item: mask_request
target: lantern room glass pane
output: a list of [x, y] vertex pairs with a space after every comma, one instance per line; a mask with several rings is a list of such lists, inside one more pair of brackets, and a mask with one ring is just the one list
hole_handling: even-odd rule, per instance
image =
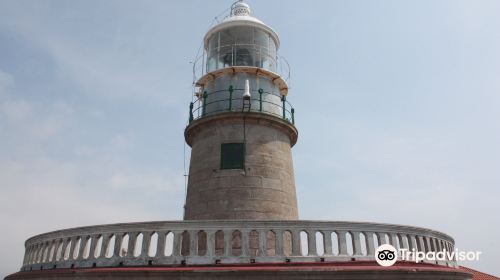
[[263, 68], [272, 71], [276, 71], [276, 46], [274, 41], [268, 33], [258, 28], [247, 26], [236, 26], [224, 29], [214, 34], [209, 40], [207, 54], [207, 63], [206, 67], [208, 72], [232, 66], [249, 66]]

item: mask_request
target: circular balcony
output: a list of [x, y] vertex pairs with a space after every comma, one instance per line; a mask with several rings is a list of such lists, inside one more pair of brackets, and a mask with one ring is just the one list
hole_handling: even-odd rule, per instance
[[[169, 221], [102, 225], [61, 230], [34, 236], [25, 242], [25, 254], [21, 271], [27, 271], [70, 268], [158, 266], [207, 265], [228, 264], [303, 263], [373, 261], [376, 248], [382, 244], [391, 244], [396, 248], [414, 249], [425, 252], [454, 251], [454, 240], [448, 235], [428, 229], [401, 225], [354, 222], [304, 221], [258, 221], [220, 220], [218, 221]], [[445, 262], [433, 263], [434, 265], [456, 267], [456, 260], [450, 259]]]
[[286, 96], [283, 96], [267, 92], [261, 89], [257, 90], [250, 90], [250, 96], [246, 99], [243, 97], [244, 89], [231, 87], [226, 90], [221, 90], [210, 92], [204, 91], [195, 102], [190, 103], [189, 123], [196, 119], [221, 113], [232, 112], [256, 112], [276, 116], [294, 125], [295, 123], [295, 110], [291, 104], [286, 100]]

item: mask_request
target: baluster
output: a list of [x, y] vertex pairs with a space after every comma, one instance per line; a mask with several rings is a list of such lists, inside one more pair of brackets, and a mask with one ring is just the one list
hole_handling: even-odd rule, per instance
[[64, 254], [68, 243], [68, 239], [66, 238], [62, 238], [64, 239], [61, 239], [62, 244], [61, 245], [61, 254], [60, 254], [58, 259], [56, 260], [59, 261], [64, 261]]
[[385, 233], [379, 232], [377, 232], [378, 244], [379, 246], [385, 244], [389, 243], [388, 242], [386, 239]]
[[35, 264], [36, 262], [36, 258], [38, 250], [38, 244], [34, 244], [33, 247], [30, 259], [30, 264]]
[[23, 261], [23, 266], [27, 265], [29, 262], [29, 258], [32, 250], [32, 246], [30, 245], [29, 244], [26, 248]]
[[30, 265], [34, 263], [35, 259], [36, 252], [37, 248], [37, 246], [38, 245], [34, 244], [33, 243], [32, 248], [33, 246], [32, 251], [30, 255], [29, 265], [30, 263]]
[[47, 250], [47, 248], [49, 244], [46, 242], [44, 243], [43, 244], [41, 258], [40, 263], [45, 263], [46, 259], [46, 253], [45, 253]]
[[190, 239], [190, 256], [197, 256], [198, 254], [198, 231], [196, 230], [191, 230], [189, 231]]
[[72, 259], [76, 259], [74, 257], [74, 253], [76, 245], [78, 238], [77, 236], [71, 238], [71, 244], [69, 253], [69, 257], [68, 260]]
[[43, 263], [43, 257], [46, 244], [43, 241], [40, 245], [39, 257], [37, 259], [37, 263]]
[[29, 254], [31, 250], [31, 245], [30, 247], [29, 245], [25, 247], [25, 251], [23, 261], [23, 267], [27, 264], [29, 256]]
[[52, 244], [52, 241], [48, 241], [44, 244], [46, 244], [44, 251], [43, 258], [43, 263], [47, 263], [49, 262], [50, 252]]
[[339, 243], [339, 256], [344, 256], [348, 255], [347, 248], [347, 244], [346, 235], [347, 231], [339, 231], [337, 232]]
[[140, 256], [143, 257], [148, 257], [149, 255], [149, 250], [151, 239], [151, 234], [152, 236], [153, 232], [143, 232], [142, 248], [141, 249]]
[[434, 252], [438, 252], [439, 250], [437, 244], [437, 240], [435, 238], [431, 238], [433, 248]]
[[34, 256], [36, 252], [36, 248], [37, 248], [35, 244], [33, 244], [29, 247], [31, 247], [30, 252], [28, 259], [28, 264], [30, 265], [34, 263]]
[[327, 256], [331, 256], [333, 255], [332, 244], [332, 231], [321, 231], [323, 232], [324, 240], [324, 255]]
[[417, 244], [416, 237], [413, 235], [408, 235], [407, 238], [408, 238], [409, 248], [410, 251], [417, 250]]
[[423, 252], [427, 252], [425, 247], [424, 238], [422, 236], [418, 236], [418, 243], [420, 247], [419, 246], [419, 250]]
[[317, 256], [316, 239], [315, 230], [309, 229], [307, 230], [306, 230], [308, 238], [307, 242], [308, 248], [308, 256]]
[[430, 241], [428, 237], [422, 237], [424, 238], [424, 242], [425, 250], [426, 253], [431, 251]]
[[181, 249], [182, 235], [182, 231], [176, 230], [173, 231], [174, 237], [172, 256], [176, 257], [181, 256]]
[[215, 232], [217, 231], [212, 230], [208, 230], [206, 231], [207, 235], [207, 257], [211, 257], [215, 256]]
[[165, 252], [165, 248], [166, 236], [167, 232], [163, 231], [157, 232], [158, 234], [158, 240], [156, 256], [157, 258], [160, 257], [164, 257]]
[[65, 254], [69, 241], [69, 239], [68, 238], [64, 238], [62, 239], [61, 254], [58, 261], [59, 261], [63, 262], [64, 260]]
[[421, 242], [420, 241], [420, 237], [418, 235], [414, 235], [412, 241], [414, 241], [415, 249], [417, 251], [423, 251]]
[[279, 229], [277, 229], [276, 231], [275, 229], [276, 239], [276, 256], [282, 256], [284, 255], [284, 251], [283, 234], [283, 230]]
[[89, 236], [82, 236], [81, 238], [79, 250], [77, 260], [81, 260], [83, 259], [84, 251], [86, 247], [88, 240], [91, 237]]
[[407, 235], [406, 238], [402, 238], [405, 236], [402, 234], [401, 234], [401, 243], [404, 249], [410, 250], [410, 244], [409, 246], [410, 240], [409, 240]]
[[45, 262], [47, 263], [51, 262], [51, 252], [54, 245], [55, 240], [50, 240], [52, 241], [48, 241], [48, 243], [46, 244], [48, 244], [46, 257]]
[[249, 243], [249, 236], [250, 232], [251, 231], [242, 229], [241, 231], [242, 237], [242, 257], [248, 257], [250, 256]]
[[267, 243], [267, 231], [262, 229], [260, 229], [259, 231], [258, 229], [259, 237], [259, 249], [258, 256], [265, 256], [267, 251], [266, 245]]
[[390, 243], [393, 247], [397, 249], [398, 248], [397, 243], [397, 235], [394, 233], [390, 233], [389, 235]]
[[134, 257], [134, 255], [136, 244], [137, 238], [139, 233], [137, 232], [132, 232], [130, 233], [129, 234], [129, 239], [127, 251], [126, 257]]
[[38, 255], [40, 248], [40, 244], [36, 244], [34, 250], [32, 254], [32, 263], [30, 264], [36, 264], [38, 260], [37, 257], [38, 259]]
[[[117, 233], [113, 235], [115, 236], [115, 242], [113, 250], [113, 257], [116, 258], [121, 258], [121, 250], [124, 237], [126, 233]], [[126, 257], [128, 253], [129, 248], [128, 247], [128, 243], [124, 245], [126, 246], [125, 250], [127, 250], [127, 254], [124, 254], [123, 257]], [[130, 239], [130, 234], [129, 236], [129, 241]], [[110, 237], [112, 236], [111, 234]]]
[[[450, 252], [454, 251], [454, 244], [450, 242], [449, 244], [450, 250]], [[453, 256], [452, 261], [454, 263], [456, 263], [457, 259], [457, 254], [454, 254], [454, 258]]]
[[39, 262], [44, 263], [45, 263], [46, 259], [46, 254], [45, 252], [47, 251], [48, 243], [46, 242], [44, 243], [43, 244], [41, 257], [41, 261]]
[[292, 235], [292, 256], [301, 256], [300, 234], [300, 230], [293, 230], [291, 231]]
[[[52, 254], [53, 255], [48, 258], [52, 261], [50, 262], [56, 262], [57, 253], [59, 245], [61, 242], [61, 241], [59, 238], [58, 240], [54, 240], [53, 242], [54, 250]], [[50, 255], [50, 250], [49, 253]]]
[[32, 264], [31, 263], [31, 258], [34, 247], [32, 244], [28, 246], [28, 254], [26, 258], [26, 265]]
[[224, 251], [223, 255], [227, 257], [232, 255], [232, 230], [223, 230], [224, 236]]
[[[109, 234], [104, 234], [103, 237], [102, 243], [101, 250], [99, 253], [99, 258], [106, 258], [107, 248], [109, 244], [110, 236]], [[116, 242], [116, 239], [115, 240]]]
[[42, 245], [44, 244], [40, 243], [36, 245], [38, 246], [37, 247], [34, 255], [34, 263], [39, 263], [40, 261], [40, 256], [42, 249]]
[[88, 259], [95, 259], [95, 252], [97, 245], [99, 239], [101, 235], [95, 234], [93, 235], [91, 235], [91, 239], [89, 249], [89, 254]]
[[37, 260], [37, 256], [39, 245], [40, 244], [35, 244], [32, 246], [34, 246], [31, 258], [31, 264], [35, 264]]
[[429, 251], [430, 252], [434, 252], [434, 245], [432, 241], [432, 238], [430, 237], [426, 237], [428, 247]]
[[[351, 234], [353, 242], [353, 255], [357, 256], [361, 256], [363, 255], [361, 245], [360, 232], [354, 231], [355, 232], [351, 232]], [[365, 235], [365, 239], [366, 241], [366, 237]]]
[[32, 258], [32, 264], [36, 264], [38, 261], [38, 257], [40, 248], [40, 244], [36, 244], [34, 250]]
[[403, 238], [401, 234], [398, 234], [396, 235], [399, 243], [399, 249], [403, 249], [407, 248], [404, 243]]
[[45, 245], [46, 244], [42, 243], [41, 242], [40, 247], [37, 259], [37, 263], [42, 263], [43, 261], [43, 257], [45, 246]]
[[28, 253], [26, 257], [26, 265], [30, 265], [32, 262], [32, 257], [34, 249], [35, 248], [33, 244], [32, 244], [30, 245], [29, 245], [28, 249], [29, 249]]
[[375, 234], [372, 232], [364, 232], [365, 236], [366, 248], [367, 252], [367, 256], [374, 256], [376, 248], [375, 249], [375, 244], [373, 236]]

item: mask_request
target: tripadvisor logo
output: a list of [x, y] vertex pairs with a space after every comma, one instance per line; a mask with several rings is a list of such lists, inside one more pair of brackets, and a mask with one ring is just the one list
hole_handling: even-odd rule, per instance
[[391, 266], [395, 264], [398, 259], [398, 256], [401, 261], [407, 261], [419, 263], [423, 261], [433, 262], [440, 261], [444, 263], [451, 261], [478, 261], [482, 252], [478, 251], [460, 251], [457, 249], [450, 251], [444, 250], [435, 252], [433, 251], [424, 252], [413, 249], [411, 251], [405, 248], [401, 248], [399, 251], [393, 246], [389, 244], [380, 245], [375, 252], [375, 259], [378, 264], [385, 267]]
[[384, 244], [380, 246], [376, 250], [375, 254], [375, 258], [378, 264], [382, 266], [386, 267], [394, 265], [397, 260], [397, 250], [392, 245], [388, 244]]

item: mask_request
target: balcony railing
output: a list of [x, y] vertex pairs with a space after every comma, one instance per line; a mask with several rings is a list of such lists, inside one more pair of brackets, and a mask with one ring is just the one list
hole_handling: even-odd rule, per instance
[[295, 110], [291, 104], [286, 100], [286, 96], [280, 96], [265, 91], [261, 89], [257, 90], [251, 90], [251, 95], [249, 99], [245, 99], [243, 96], [244, 89], [234, 89], [231, 85], [228, 90], [220, 90], [209, 93], [206, 91], [199, 95], [196, 101], [190, 103], [189, 123], [199, 118], [225, 112], [259, 112], [276, 116], [294, 125], [295, 123]]
[[[269, 51], [261, 46], [253, 44], [237, 44], [233, 45], [229, 45], [216, 49], [217, 52], [209, 54], [205, 52], [194, 59], [192, 71], [193, 71], [193, 84], [206, 74], [216, 70], [234, 66], [250, 66], [257, 67], [271, 71], [280, 76], [284, 81], [290, 85], [291, 75], [290, 65], [286, 59], [275, 51]], [[226, 58], [221, 58], [221, 50], [229, 50], [223, 55]], [[249, 53], [247, 54], [240, 51], [243, 48], [248, 49]]]
[[[67, 229], [38, 235], [27, 240], [25, 244], [25, 254], [21, 271], [48, 269], [101, 267], [177, 265], [207, 265], [238, 263], [333, 262], [373, 261], [376, 248], [382, 244], [390, 244], [397, 248], [413, 249], [425, 252], [454, 251], [454, 240], [448, 235], [428, 229], [398, 225], [354, 222], [302, 221], [252, 221], [169, 221], [104, 225]], [[439, 265], [456, 267], [456, 261], [452, 259], [435, 263]]]

